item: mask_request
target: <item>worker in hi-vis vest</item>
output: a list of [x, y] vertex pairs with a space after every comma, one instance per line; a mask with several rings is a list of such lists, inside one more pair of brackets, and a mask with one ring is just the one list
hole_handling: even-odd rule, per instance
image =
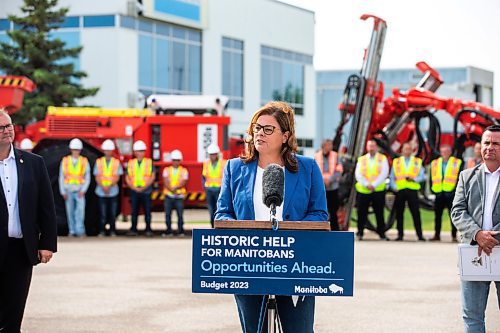
[[343, 171], [343, 166], [338, 159], [338, 153], [333, 150], [333, 141], [329, 139], [324, 139], [321, 149], [314, 154], [314, 158], [320, 169], [322, 174], [325, 187], [327, 204], [329, 215], [331, 230], [339, 231], [339, 228], [337, 213], [339, 206], [339, 202], [338, 191], [340, 179]]
[[398, 234], [396, 241], [402, 241], [404, 237], [404, 215], [405, 205], [407, 201], [412, 216], [418, 240], [425, 241], [422, 232], [421, 218], [420, 214], [418, 192], [421, 188], [421, 183], [425, 181], [425, 177], [421, 159], [412, 155], [412, 145], [408, 142], [403, 144], [402, 151], [403, 155], [393, 160], [393, 163], [390, 176], [390, 184], [391, 188], [396, 194], [394, 204], [396, 207], [396, 214]]
[[85, 227], [84, 223], [85, 215], [85, 195], [90, 183], [90, 166], [87, 158], [81, 155], [83, 144], [80, 139], [75, 138], [70, 141], [69, 146], [71, 153], [63, 158], [60, 165], [59, 178], [59, 187], [60, 193], [64, 199], [66, 211], [69, 232], [69, 236], [78, 237], [83, 237], [85, 234]]
[[177, 225], [178, 223], [177, 235], [184, 236], [185, 232], [183, 226], [183, 219], [184, 199], [186, 195], [186, 187], [185, 187], [189, 177], [187, 169], [180, 164], [183, 158], [182, 153], [176, 149], [171, 152], [172, 165], [165, 167], [163, 171], [163, 179], [165, 199], [164, 203], [165, 209], [166, 225], [167, 229], [163, 236], [172, 236], [173, 234], [171, 219], [172, 211], [174, 208], [177, 213]]
[[481, 153], [481, 144], [482, 143], [478, 142], [474, 145], [474, 156], [468, 159], [467, 161], [467, 165], [466, 167], [467, 169], [472, 168], [477, 165], [481, 164], [483, 161]]
[[[434, 209], [435, 213], [435, 232], [434, 237], [429, 240], [434, 241], [441, 241], [440, 235], [442, 222], [442, 217], [444, 209], [447, 208], [450, 216], [455, 194], [455, 190], [459, 175], [462, 169], [462, 160], [452, 156], [452, 148], [448, 145], [442, 145], [440, 148], [441, 157], [435, 159], [431, 162], [430, 173], [430, 178], [431, 190], [435, 195]], [[452, 230], [451, 231], [452, 241], [457, 243], [457, 230], [453, 223], [451, 225]]]
[[359, 157], [356, 165], [355, 174], [356, 182], [355, 186], [357, 193], [358, 239], [363, 240], [364, 228], [368, 219], [368, 209], [371, 204], [375, 214], [377, 225], [377, 233], [381, 240], [388, 240], [385, 234], [385, 224], [384, 213], [386, 189], [386, 180], [389, 174], [389, 165], [386, 156], [378, 152], [375, 140], [369, 140], [366, 146], [367, 154]]
[[130, 189], [130, 197], [132, 209], [131, 218], [132, 223], [131, 228], [127, 233], [128, 236], [138, 236], [138, 231], [137, 227], [138, 221], [139, 209], [142, 204], [145, 217], [145, 236], [152, 236], [153, 234], [151, 226], [151, 194], [153, 189], [152, 187], [155, 177], [155, 168], [151, 159], [145, 157], [147, 146], [141, 139], [133, 143], [133, 151], [135, 158], [128, 161], [127, 168], [127, 173], [125, 179], [127, 184]]
[[220, 155], [220, 148], [215, 144], [210, 144], [207, 148], [208, 159], [203, 162], [202, 177], [202, 185], [206, 194], [206, 198], [208, 210], [210, 217], [210, 222], [213, 229], [214, 226], [214, 219], [217, 206], [217, 202], [220, 191], [221, 190], [222, 178], [225, 165], [225, 160]]
[[119, 189], [118, 182], [123, 173], [123, 169], [120, 161], [112, 156], [115, 149], [114, 141], [107, 139], [102, 143], [101, 148], [105, 155], [96, 160], [93, 172], [96, 182], [95, 194], [98, 198], [99, 206], [99, 213], [100, 217], [99, 232], [98, 236], [106, 236], [106, 225], [109, 225], [108, 236], [116, 236], [116, 230], [115, 223], [117, 214]]

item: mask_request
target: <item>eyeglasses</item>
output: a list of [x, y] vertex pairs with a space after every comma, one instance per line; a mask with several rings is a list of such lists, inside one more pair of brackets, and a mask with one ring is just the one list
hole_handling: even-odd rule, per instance
[[0, 133], [2, 133], [6, 131], [4, 130], [9, 130], [9, 131], [13, 129], [13, 124], [8, 124], [4, 125], [0, 125]]
[[263, 126], [257, 123], [253, 123], [252, 126], [252, 132], [256, 134], [262, 129], [265, 135], [272, 135], [277, 127], [272, 125], [265, 125]]

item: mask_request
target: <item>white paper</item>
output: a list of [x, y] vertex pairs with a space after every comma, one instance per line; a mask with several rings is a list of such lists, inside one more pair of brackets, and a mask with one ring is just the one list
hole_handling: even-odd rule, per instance
[[492, 253], [489, 257], [483, 252], [479, 258], [478, 253], [478, 246], [460, 244], [458, 248], [459, 260], [459, 273], [461, 277], [461, 280], [468, 281], [500, 281], [500, 247], [498, 246], [493, 249]]

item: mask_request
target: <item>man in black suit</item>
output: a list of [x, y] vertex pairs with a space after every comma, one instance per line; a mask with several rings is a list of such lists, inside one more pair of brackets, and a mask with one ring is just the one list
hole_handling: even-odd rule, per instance
[[10, 116], [4, 111], [0, 109], [0, 258], [0, 332], [20, 332], [21, 324], [32, 275], [33, 266], [39, 263], [48, 263], [57, 248], [57, 237], [55, 209], [52, 191], [48, 174], [43, 160], [40, 156], [13, 148], [12, 144], [14, 137], [14, 130]]

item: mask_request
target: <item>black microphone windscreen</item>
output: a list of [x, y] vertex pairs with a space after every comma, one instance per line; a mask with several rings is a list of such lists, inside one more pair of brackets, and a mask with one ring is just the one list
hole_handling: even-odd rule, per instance
[[265, 169], [263, 173], [262, 183], [263, 193], [263, 202], [267, 207], [271, 207], [272, 203], [276, 206], [280, 206], [282, 204], [284, 195], [284, 170], [280, 165], [276, 164], [269, 164]]

